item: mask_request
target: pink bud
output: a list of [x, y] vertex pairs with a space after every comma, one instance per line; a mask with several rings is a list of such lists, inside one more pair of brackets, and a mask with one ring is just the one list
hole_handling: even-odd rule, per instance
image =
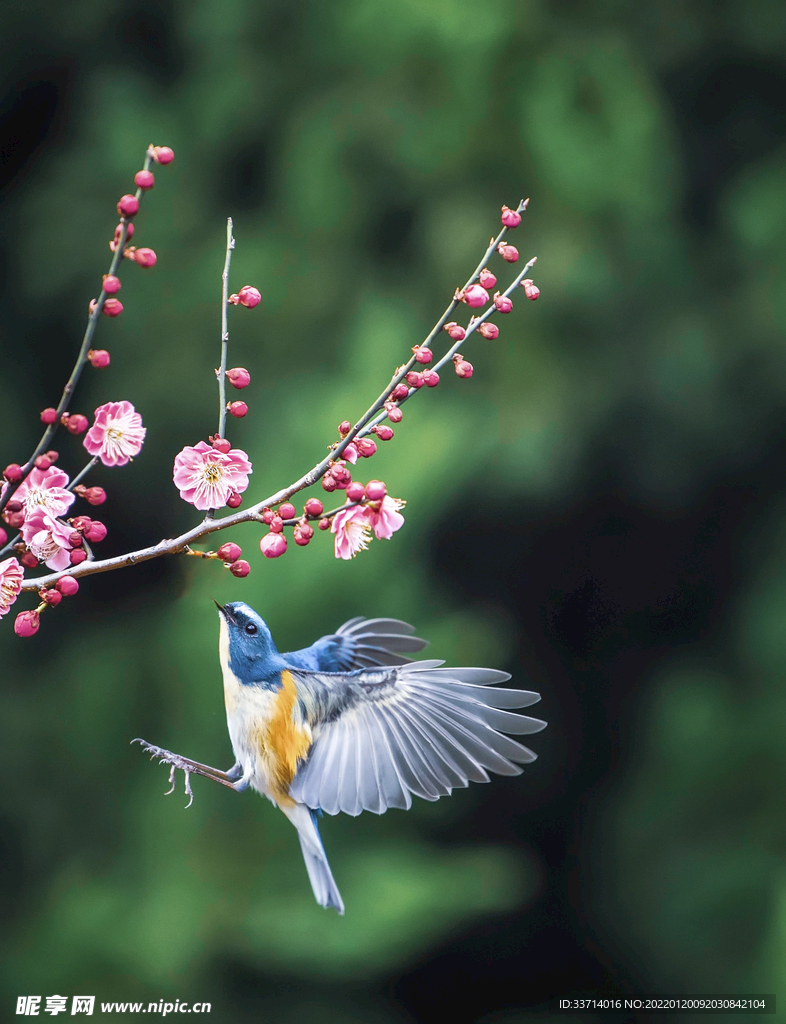
[[24, 513], [20, 511], [10, 513], [6, 512], [5, 519], [8, 525], [13, 529], [20, 529], [25, 520]]
[[324, 509], [323, 503], [319, 499], [311, 498], [306, 501], [304, 508], [305, 515], [316, 517], [321, 515]]
[[59, 457], [59, 453], [53, 450], [49, 450], [49, 451], [45, 453], [49, 460], [51, 464], [55, 464]]
[[74, 435], [79, 435], [88, 429], [89, 423], [88, 419], [83, 414], [73, 414], [69, 416], [65, 425], [68, 432]]
[[88, 353], [88, 359], [94, 368], [104, 368], [110, 364], [110, 353], [106, 350], [91, 350]]
[[485, 338], [492, 340], [496, 339], [499, 335], [499, 329], [497, 325], [487, 321], [480, 325], [478, 332]]
[[416, 347], [412, 350], [415, 352], [415, 360], [421, 364], [427, 364], [431, 362], [433, 358], [433, 353], [428, 347]]
[[[117, 251], [123, 231], [123, 224], [118, 224], [115, 230], [114, 238], [109, 244], [110, 249], [113, 253]], [[133, 236], [135, 228], [133, 223], [126, 223], [126, 241], [129, 241]]]
[[75, 548], [70, 553], [70, 563], [75, 566], [87, 559], [87, 554], [82, 548]]
[[26, 611], [18, 614], [15, 621], [14, 628], [14, 632], [21, 637], [29, 637], [33, 635], [38, 631], [40, 624], [40, 618], [38, 612], [34, 611]]
[[233, 576], [240, 578], [246, 577], [250, 572], [250, 564], [245, 560], [234, 560], [228, 567]]
[[494, 304], [498, 312], [505, 314], [512, 312], [513, 305], [512, 301], [509, 297], [504, 296], [497, 292], [494, 297]]
[[171, 162], [174, 158], [174, 153], [172, 149], [166, 146], [158, 147], [152, 147], [152, 156], [155, 161], [161, 165], [165, 165]]
[[78, 531], [74, 529], [69, 536], [68, 541], [73, 547], [81, 547], [83, 542], [83, 538], [82, 534]]
[[488, 268], [484, 268], [480, 273], [479, 278], [480, 285], [484, 288], [490, 290], [496, 286], [497, 282], [497, 278]]
[[456, 341], [463, 340], [466, 336], [465, 329], [456, 323], [445, 324], [445, 329], [451, 338]]
[[296, 510], [294, 505], [288, 502], [287, 502], [279, 506], [278, 513], [279, 517], [284, 520], [288, 520], [294, 518], [296, 515]]
[[422, 373], [418, 371], [409, 371], [406, 375], [406, 381], [412, 388], [419, 389], [424, 385], [424, 381]]
[[79, 591], [79, 584], [77, 580], [70, 576], [62, 576], [56, 581], [55, 586], [60, 593], [64, 596], [73, 596]]
[[57, 590], [44, 590], [40, 595], [47, 604], [51, 606], [57, 606], [62, 600], [63, 595]]
[[90, 542], [95, 543], [99, 543], [104, 540], [107, 534], [107, 528], [103, 523], [94, 520], [90, 524], [84, 531], [84, 537]]
[[474, 369], [471, 363], [461, 358], [457, 358], [454, 360], [455, 372], [459, 377], [468, 378], [473, 375]]
[[519, 260], [519, 253], [515, 246], [505, 243], [501, 243], [498, 247], [497, 251], [508, 263], [513, 263]]
[[338, 485], [332, 475], [328, 472], [322, 477], [322, 489], [329, 493], [337, 489]]
[[275, 517], [276, 514], [269, 508], [264, 508], [262, 515], [262, 520], [266, 525], [270, 525]]
[[329, 530], [331, 525], [331, 520], [327, 518], [323, 518], [319, 520], [318, 526], [320, 530]]
[[384, 406], [389, 420], [394, 423], [400, 422], [403, 418], [403, 412], [398, 406], [389, 402]]
[[85, 499], [92, 505], [96, 506], [102, 504], [106, 501], [106, 493], [104, 489], [95, 485], [85, 490], [84, 495]]
[[233, 542], [226, 542], [219, 547], [217, 551], [218, 558], [225, 562], [235, 562], [242, 555], [242, 550], [240, 546]]
[[379, 425], [374, 428], [374, 431], [379, 440], [386, 441], [392, 439], [394, 435], [394, 431], [388, 425]]
[[521, 222], [521, 216], [518, 212], [511, 209], [504, 204], [501, 209], [501, 223], [507, 228], [516, 228]]
[[387, 492], [384, 482], [377, 480], [370, 480], [365, 488], [366, 496], [370, 501], [380, 501], [386, 496]]
[[12, 463], [7, 466], [3, 472], [4, 478], [10, 483], [18, 483], [22, 478], [23, 474], [21, 466], [18, 464]]
[[489, 295], [485, 288], [478, 284], [471, 284], [465, 291], [463, 295], [463, 301], [472, 308], [478, 308], [486, 304], [489, 300]]
[[0, 526], [0, 546], [4, 546], [6, 544], [8, 537], [7, 532]]
[[525, 294], [527, 298], [533, 301], [539, 297], [540, 291], [531, 279], [524, 279], [521, 283], [521, 287], [524, 288]]
[[[21, 564], [27, 568], [32, 569], [37, 567], [38, 563], [38, 559], [30, 551], [26, 551], [21, 555], [20, 560]], [[80, 538], [80, 544], [81, 542], [81, 536]]]
[[153, 249], [144, 247], [142, 248], [136, 248], [128, 252], [128, 257], [138, 264], [140, 267], [147, 268], [153, 267], [157, 261], [157, 256]]
[[366, 437], [358, 439], [354, 441], [359, 456], [366, 458], [373, 456], [377, 449], [376, 443], [373, 439]]
[[128, 218], [135, 216], [139, 209], [139, 202], [133, 194], [127, 194], [122, 196], [117, 205], [117, 211], [120, 216]]
[[300, 546], [305, 546], [312, 540], [314, 533], [314, 529], [309, 523], [297, 523], [294, 529], [294, 542]]
[[284, 554], [287, 549], [287, 541], [285, 536], [281, 533], [270, 532], [260, 540], [260, 549], [265, 557], [270, 558], [277, 558]]
[[408, 397], [409, 389], [405, 383], [401, 382], [393, 388], [390, 397], [394, 400], [399, 400]]
[[242, 495], [235, 491], [231, 491], [226, 501], [227, 507], [234, 509], [239, 507], [242, 503]]
[[357, 448], [353, 442], [351, 442], [343, 449], [342, 458], [353, 465], [357, 463], [358, 453]]
[[431, 388], [436, 387], [439, 383], [439, 375], [434, 369], [427, 369], [423, 374], [424, 380], [427, 386]]
[[21, 502], [17, 500], [12, 499], [7, 503], [6, 508], [7, 513], [17, 513], [22, 511], [23, 506]]
[[238, 297], [239, 303], [249, 308], [253, 308], [259, 304], [261, 300], [261, 294], [259, 290], [247, 284], [239, 290]]
[[224, 454], [228, 454], [231, 449], [231, 442], [225, 438], [215, 437], [211, 442], [214, 449]]
[[339, 435], [343, 438], [350, 432], [352, 425], [349, 420], [343, 420], [338, 426], [338, 431]]
[[83, 531], [89, 528], [93, 521], [88, 516], [78, 516], [69, 520], [70, 523], [75, 529]]
[[46, 453], [37, 457], [34, 464], [37, 469], [44, 471], [51, 468], [52, 462]]
[[338, 486], [344, 488], [351, 482], [351, 472], [346, 465], [339, 462], [333, 465], [329, 471], [330, 475], [334, 478]]
[[155, 182], [154, 175], [148, 170], [140, 170], [135, 174], [134, 181], [137, 187], [145, 191], [152, 188]]
[[49, 425], [55, 423], [57, 419], [57, 412], [55, 408], [49, 407], [40, 412], [40, 419], [42, 423]]
[[119, 316], [123, 309], [122, 303], [118, 300], [114, 298], [108, 298], [105, 302], [102, 311], [106, 315], [112, 317]]
[[353, 482], [347, 487], [346, 494], [347, 500], [354, 502], [362, 501], [365, 495], [365, 487], [359, 482]]
[[242, 389], [248, 386], [250, 382], [250, 374], [247, 369], [238, 367], [230, 369], [226, 372], [226, 376], [232, 386], [237, 389]]
[[248, 407], [246, 403], [241, 401], [235, 401], [227, 404], [227, 409], [232, 416], [238, 418], [242, 418], [246, 416], [248, 412]]
[[284, 523], [282, 518], [278, 515], [274, 515], [270, 523], [270, 530], [275, 533], [280, 533], [283, 531]]

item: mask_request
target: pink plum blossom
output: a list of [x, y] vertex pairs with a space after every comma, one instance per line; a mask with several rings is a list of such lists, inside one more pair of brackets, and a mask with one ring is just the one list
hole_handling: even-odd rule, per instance
[[22, 537], [32, 554], [54, 571], [60, 571], [71, 566], [70, 556], [72, 548], [70, 538], [72, 527], [60, 521], [44, 509], [38, 508], [27, 517], [22, 527]]
[[184, 448], [175, 458], [173, 478], [182, 498], [200, 510], [217, 509], [225, 506], [232, 492], [240, 493], [247, 489], [252, 466], [246, 453], [239, 449], [232, 449], [227, 453], [221, 452], [201, 440], [196, 446]]
[[333, 518], [330, 531], [335, 534], [335, 557], [347, 560], [352, 558], [360, 551], [366, 549], [371, 538], [371, 530], [378, 539], [391, 539], [393, 533], [402, 527], [405, 519], [398, 510], [404, 506], [404, 502], [386, 495], [379, 504], [378, 508], [360, 505], [339, 511]]
[[130, 459], [139, 454], [146, 434], [146, 429], [142, 425], [142, 417], [128, 401], [106, 403], [95, 410], [95, 421], [82, 442], [90, 455], [99, 457], [102, 463], [107, 466], [119, 466], [126, 465]]
[[358, 459], [358, 450], [354, 443], [350, 442], [344, 449], [341, 457], [352, 464], [356, 464]]
[[49, 512], [55, 517], [65, 515], [75, 499], [75, 495], [64, 488], [69, 482], [69, 477], [63, 470], [52, 467], [44, 470], [34, 468], [18, 487], [13, 498], [23, 503], [25, 514], [29, 516], [39, 509]]
[[391, 539], [393, 533], [400, 529], [404, 523], [404, 517], [399, 510], [404, 507], [405, 502], [387, 495], [383, 498], [378, 511], [371, 508], [366, 509], [370, 523], [377, 539]]
[[8, 612], [20, 593], [24, 574], [21, 566], [15, 556], [0, 562], [0, 619]]

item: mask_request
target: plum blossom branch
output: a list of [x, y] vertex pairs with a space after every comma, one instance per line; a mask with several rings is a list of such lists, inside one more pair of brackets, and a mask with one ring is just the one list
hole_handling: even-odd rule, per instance
[[235, 245], [232, 217], [227, 219], [227, 240], [225, 262], [222, 277], [222, 308], [221, 331], [221, 361], [218, 373], [219, 403], [219, 420], [217, 437], [221, 438], [225, 437], [226, 417], [227, 410], [226, 403], [226, 367], [229, 336], [227, 314], [228, 301], [229, 297], [228, 282], [231, 258]]

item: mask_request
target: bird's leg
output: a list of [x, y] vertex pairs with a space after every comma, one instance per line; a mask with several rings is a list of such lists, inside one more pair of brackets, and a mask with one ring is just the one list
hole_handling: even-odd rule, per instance
[[164, 795], [169, 795], [174, 791], [175, 783], [175, 774], [178, 769], [184, 771], [185, 777], [185, 791], [189, 799], [188, 808], [193, 800], [193, 794], [190, 784], [190, 774], [194, 773], [217, 782], [236, 791], [246, 788], [242, 783], [243, 768], [237, 761], [227, 772], [205, 765], [149, 743], [137, 737], [132, 743], [139, 742], [144, 749], [151, 754], [151, 759], [156, 758], [163, 764], [171, 765], [170, 777], [171, 789]]

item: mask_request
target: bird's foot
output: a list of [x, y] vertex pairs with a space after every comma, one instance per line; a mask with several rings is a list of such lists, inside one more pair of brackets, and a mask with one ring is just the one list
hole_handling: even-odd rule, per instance
[[193, 794], [190, 783], [190, 775], [193, 773], [215, 781], [229, 788], [238, 789], [235, 779], [236, 772], [232, 769], [227, 773], [184, 757], [183, 756], [149, 743], [140, 738], [135, 738], [131, 743], [138, 743], [151, 755], [151, 759], [158, 759], [159, 763], [171, 766], [169, 781], [172, 785], [165, 795], [170, 795], [175, 790], [175, 774], [177, 770], [183, 770], [185, 777], [185, 793], [190, 798], [186, 807], [190, 807], [193, 800]]

